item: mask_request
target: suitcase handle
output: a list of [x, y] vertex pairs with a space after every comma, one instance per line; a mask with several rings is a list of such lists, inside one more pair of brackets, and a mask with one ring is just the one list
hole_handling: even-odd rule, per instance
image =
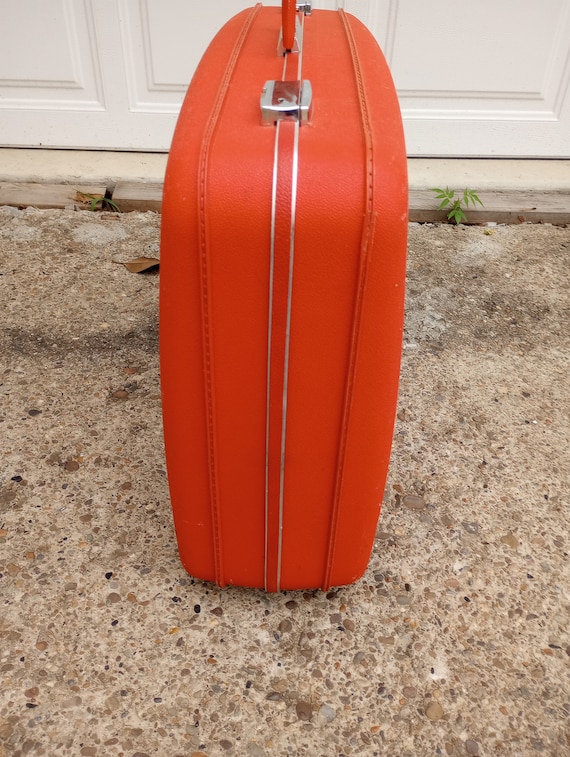
[[283, 47], [286, 52], [293, 50], [295, 38], [296, 16], [297, 4], [296, 0], [282, 0], [282, 39]]
[[312, 11], [312, 0], [305, 0], [303, 3], [298, 0], [282, 0], [282, 36], [280, 44], [280, 53], [299, 52], [295, 46], [296, 26], [296, 13], [300, 12], [306, 15], [310, 15]]

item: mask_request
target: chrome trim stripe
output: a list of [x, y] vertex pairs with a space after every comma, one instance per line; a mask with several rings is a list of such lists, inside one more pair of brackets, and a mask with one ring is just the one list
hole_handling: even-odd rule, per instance
[[[300, 122], [296, 121], [295, 126], [291, 183], [291, 222], [289, 252], [288, 293], [286, 323], [286, 334], [282, 407], [282, 421], [279, 498], [279, 526], [276, 589], [280, 592], [281, 582], [283, 546], [284, 496], [286, 435], [290, 348], [290, 333], [292, 306], [295, 236], [299, 155], [299, 134]], [[265, 529], [264, 582], [266, 590], [268, 586], [269, 526], [269, 480], [270, 398], [272, 334], [274, 298], [275, 239], [276, 217], [276, 204], [278, 181], [278, 167], [280, 124], [278, 120], [276, 127], [272, 184], [269, 289], [268, 340], [267, 375], [266, 428], [265, 482]], [[285, 54], [282, 72], [282, 81], [287, 80], [287, 69], [290, 55]], [[298, 56], [298, 79], [302, 81], [302, 44]], [[304, 18], [302, 14], [300, 26], [304, 27]]]
[[289, 270], [287, 304], [285, 355], [284, 366], [284, 376], [282, 406], [282, 427], [280, 473], [279, 512], [279, 531], [277, 572], [277, 591], [280, 590], [282, 563], [283, 524], [284, 510], [284, 488], [285, 466], [286, 434], [289, 374], [291, 323], [295, 243], [295, 231], [298, 177], [299, 137], [300, 124], [298, 120], [295, 124], [291, 193], [291, 221], [289, 259]]
[[301, 14], [300, 27], [299, 34], [300, 38], [300, 42], [298, 56], [298, 68], [297, 79], [302, 82], [302, 70], [303, 56], [303, 52], [304, 44], [303, 46], [304, 36], [304, 23], [305, 19], [304, 14]]
[[284, 55], [283, 57], [284, 61], [283, 66], [281, 80], [284, 81], [286, 80], [286, 75], [288, 60], [288, 55]]
[[278, 153], [280, 129], [280, 122], [277, 122], [274, 149], [274, 156], [272, 186], [271, 213], [270, 260], [269, 281], [269, 300], [267, 360], [266, 423], [265, 486], [265, 546], [264, 569], [264, 583], [267, 590], [267, 579], [269, 540], [269, 446], [270, 424], [270, 397], [271, 375], [271, 361], [273, 318], [273, 298], [274, 282], [275, 248], [276, 204], [278, 175]]

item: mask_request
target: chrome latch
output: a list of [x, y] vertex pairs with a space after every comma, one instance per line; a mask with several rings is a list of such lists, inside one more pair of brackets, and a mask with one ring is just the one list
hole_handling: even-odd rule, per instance
[[305, 14], [306, 15], [311, 15], [312, 11], [312, 1], [307, 1], [309, 2], [299, 2], [296, 4], [296, 8], [297, 12], [301, 12]]
[[266, 82], [261, 95], [262, 124], [267, 125], [272, 125], [278, 121], [287, 120], [299, 121], [302, 125], [310, 122], [312, 115], [312, 87], [310, 81], [287, 81], [271, 80]]

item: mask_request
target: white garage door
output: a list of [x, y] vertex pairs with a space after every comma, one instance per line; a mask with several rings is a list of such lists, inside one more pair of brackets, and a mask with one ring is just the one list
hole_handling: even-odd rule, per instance
[[[168, 149], [179, 106], [198, 59], [216, 30], [227, 18], [253, 2], [235, 0], [0, 0], [0, 145], [164, 151]], [[570, 0], [483, 0], [455, 3], [433, 0], [321, 0], [313, 3], [316, 8], [344, 7], [361, 18], [373, 30], [391, 64], [402, 105], [409, 154], [425, 156], [495, 156], [570, 157]], [[278, 5], [280, 0], [269, 0], [265, 4]]]

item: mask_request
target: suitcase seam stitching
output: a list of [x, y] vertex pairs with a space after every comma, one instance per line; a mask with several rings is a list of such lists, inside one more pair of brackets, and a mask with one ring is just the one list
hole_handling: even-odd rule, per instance
[[202, 328], [207, 416], [208, 452], [208, 467], [213, 538], [215, 581], [221, 586], [225, 585], [221, 541], [221, 514], [219, 505], [218, 474], [216, 443], [215, 403], [213, 373], [213, 342], [211, 316], [211, 299], [208, 286], [209, 274], [209, 262], [206, 221], [206, 186], [211, 140], [219, 119], [220, 114], [239, 55], [255, 18], [261, 8], [261, 4], [257, 4], [246, 19], [228, 61], [214, 104], [210, 113], [202, 141], [200, 153], [199, 189], [200, 247], [202, 299]]
[[362, 232], [356, 299], [354, 309], [349, 364], [346, 383], [341, 436], [339, 447], [337, 474], [329, 539], [325, 579], [323, 589], [330, 588], [337, 547], [338, 525], [340, 514], [349, 430], [360, 337], [359, 336], [366, 285], [370, 251], [374, 235], [375, 218], [373, 213], [374, 201], [374, 149], [373, 134], [361, 66], [355, 41], [346, 13], [342, 10], [338, 11], [345, 33], [354, 70], [365, 142], [366, 166], [366, 209]]

